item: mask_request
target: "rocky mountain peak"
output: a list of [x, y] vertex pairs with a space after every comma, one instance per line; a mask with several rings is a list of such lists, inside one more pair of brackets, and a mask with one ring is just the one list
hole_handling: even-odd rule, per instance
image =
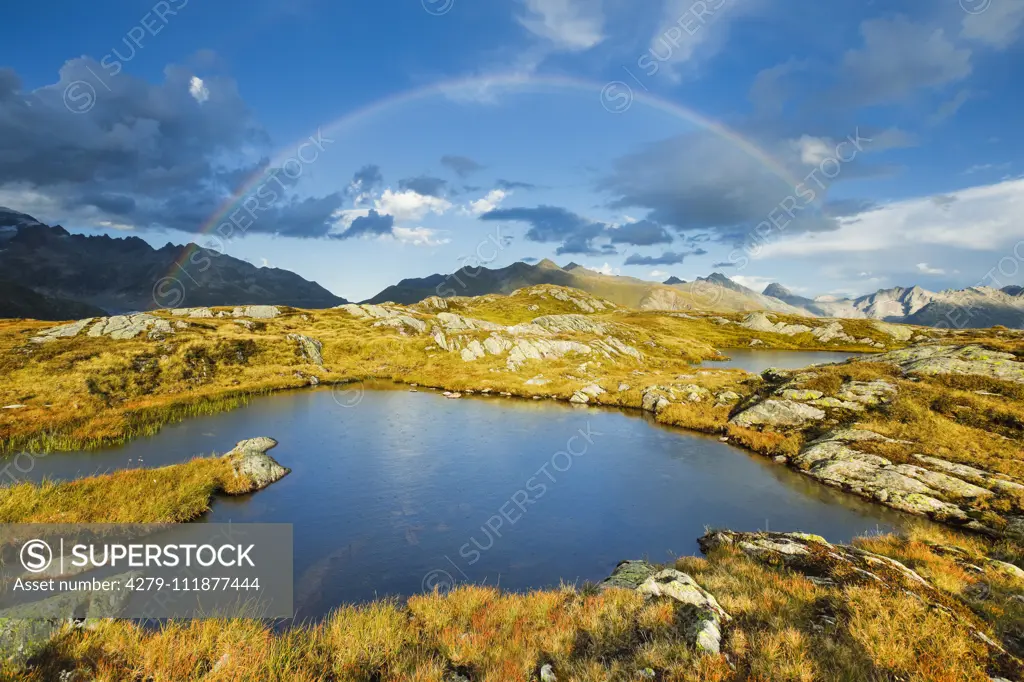
[[763, 295], [782, 299], [793, 296], [792, 292], [784, 286], [778, 283], [771, 283], [762, 291]]

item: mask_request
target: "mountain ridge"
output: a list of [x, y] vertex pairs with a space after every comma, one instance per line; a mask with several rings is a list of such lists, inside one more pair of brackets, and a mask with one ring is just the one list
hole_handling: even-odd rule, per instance
[[118, 237], [72, 234], [60, 225], [49, 226], [26, 214], [0, 207], [0, 271], [5, 279], [18, 285], [4, 288], [5, 307], [20, 312], [19, 316], [50, 315], [52, 306], [80, 304], [80, 310], [120, 313], [167, 307], [275, 304], [307, 308], [326, 308], [344, 304], [346, 300], [290, 271], [276, 268], [259, 268], [247, 262], [190, 243], [183, 245], [168, 244], [158, 249], [136, 236]]

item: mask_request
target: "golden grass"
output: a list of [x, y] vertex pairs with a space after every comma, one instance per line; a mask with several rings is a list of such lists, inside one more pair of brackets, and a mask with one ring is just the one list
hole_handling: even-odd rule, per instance
[[[699, 654], [690, 643], [685, 619], [670, 601], [647, 601], [632, 591], [563, 588], [519, 594], [487, 587], [463, 586], [451, 592], [417, 595], [404, 604], [391, 600], [340, 608], [321, 623], [296, 626], [277, 634], [260, 622], [239, 620], [172, 622], [153, 630], [123, 621], [100, 621], [87, 628], [66, 628], [23, 669], [1, 668], [0, 678], [44, 682], [72, 670], [79, 680], [344, 680], [348, 682], [447, 682], [456, 672], [478, 682], [533, 682], [542, 664], [552, 665], [560, 681], [593, 682], [638, 679], [646, 668], [656, 671], [657, 679], [681, 682], [738, 680], [857, 681], [894, 679], [938, 682], [985, 681], [1003, 667], [953, 613], [928, 607], [911, 594], [881, 586], [820, 586], [803, 575], [751, 561], [736, 550], [721, 548], [707, 558], [683, 557], [675, 565], [713, 593], [733, 619], [724, 630], [723, 656]], [[857, 544], [907, 562], [926, 577], [953, 570], [950, 558], [928, 548], [938, 540], [981, 553], [984, 547], [975, 539], [922, 527], [906, 537], [884, 536], [861, 539]], [[1002, 621], [993, 633], [1007, 641], [1020, 634], [1020, 622]]]
[[249, 492], [253, 482], [235, 474], [231, 462], [225, 458], [197, 458], [187, 463], [154, 469], [128, 469], [105, 475], [65, 482], [23, 483], [6, 487], [0, 495], [0, 523], [171, 523], [192, 521], [208, 510], [211, 497], [220, 492], [231, 495]]

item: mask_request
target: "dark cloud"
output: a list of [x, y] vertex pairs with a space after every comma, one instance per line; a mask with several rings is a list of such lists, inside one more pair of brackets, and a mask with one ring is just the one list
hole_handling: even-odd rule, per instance
[[560, 255], [572, 254], [596, 255], [603, 252], [592, 243], [599, 237], [605, 236], [607, 226], [603, 223], [591, 221], [563, 208], [550, 206], [539, 206], [535, 208], [521, 208], [499, 209], [483, 214], [479, 219], [487, 221], [511, 221], [528, 223], [530, 227], [525, 236], [527, 240], [544, 243], [561, 242], [556, 252]]
[[460, 177], [464, 178], [484, 168], [481, 164], [470, 158], [464, 156], [452, 155], [446, 155], [441, 158], [441, 164], [449, 168], [453, 171]]
[[[794, 194], [794, 187], [782, 177], [778, 169], [754, 157], [736, 145], [709, 132], [700, 131], [657, 142], [616, 160], [611, 174], [598, 183], [598, 188], [612, 195], [610, 206], [616, 209], [647, 210], [647, 220], [685, 232], [701, 231], [717, 241], [742, 242], [757, 225], [769, 220], [771, 215], [780, 213], [780, 203]], [[836, 221], [821, 213], [811, 201], [805, 201], [786, 228], [786, 234], [837, 229]], [[797, 178], [803, 177], [810, 169], [799, 170], [799, 155], [793, 149], [779, 147], [790, 155], [784, 161], [795, 169]], [[813, 184], [818, 201], [826, 195], [824, 191]]]
[[358, 194], [370, 192], [379, 187], [383, 186], [384, 180], [380, 167], [375, 164], [367, 164], [357, 171], [353, 176], [350, 188], [351, 194]]
[[498, 188], [509, 191], [518, 189], [529, 190], [533, 190], [538, 188], [538, 186], [534, 184], [526, 182], [504, 180], [499, 178], [496, 182]]
[[726, 268], [733, 268], [737, 267], [737, 263], [729, 262], [717, 262], [712, 265], [712, 267], [717, 269]]
[[[332, 225], [331, 215], [345, 204], [341, 192], [318, 198], [303, 197], [297, 191], [304, 173], [295, 166], [271, 167], [267, 159], [274, 147], [266, 131], [254, 118], [231, 79], [214, 75], [203, 80], [210, 97], [200, 104], [188, 93], [194, 71], [174, 65], [164, 68], [162, 80], [153, 84], [123, 72], [115, 76], [93, 59], [81, 58], [66, 62], [55, 83], [24, 92], [15, 71], [0, 69], [0, 194], [7, 203], [22, 202], [42, 219], [87, 224], [107, 221], [140, 229], [161, 228], [198, 232], [239, 190], [252, 190], [241, 196], [255, 206], [254, 188], [266, 187], [253, 218], [244, 210], [238, 215], [246, 231], [312, 236], [325, 236]], [[332, 153], [329, 141], [319, 138], [320, 148], [304, 148], [304, 158]], [[263, 178], [251, 186], [249, 178]]]
[[634, 222], [609, 231], [612, 244], [626, 244], [638, 246], [646, 246], [671, 243], [674, 237], [663, 226], [648, 220]]
[[332, 235], [338, 239], [345, 239], [364, 236], [377, 236], [392, 233], [394, 225], [394, 217], [390, 215], [383, 215], [371, 209], [366, 217], [359, 217], [354, 220], [349, 228], [340, 234]]
[[535, 257], [525, 257], [520, 260], [525, 263], [532, 264], [536, 263], [540, 261], [540, 259]]
[[625, 265], [643, 265], [647, 266], [664, 265], [675, 265], [683, 263], [686, 257], [690, 253], [681, 253], [666, 251], [661, 256], [653, 257], [634, 254], [628, 257], [625, 262]]
[[416, 177], [406, 178], [399, 181], [399, 187], [404, 190], [410, 190], [420, 195], [436, 197], [440, 198], [445, 196], [445, 191], [449, 182], [443, 179], [429, 176], [420, 176]]

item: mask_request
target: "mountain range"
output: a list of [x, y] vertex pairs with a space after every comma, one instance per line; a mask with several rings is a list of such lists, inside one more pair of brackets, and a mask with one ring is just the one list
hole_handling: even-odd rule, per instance
[[[183, 246], [168, 244], [157, 250], [138, 237], [117, 238], [71, 234], [61, 226], [48, 226], [26, 214], [0, 207], [0, 318], [16, 317], [61, 320], [167, 307], [275, 304], [307, 308], [333, 307], [348, 302], [315, 283], [287, 270], [254, 266], [249, 263], [190, 243]], [[551, 284], [577, 288], [625, 307], [643, 310], [715, 310], [725, 312], [769, 311], [798, 316], [864, 318], [931, 326], [987, 327], [999, 324], [1024, 329], [1024, 286], [1008, 286], [1001, 290], [985, 287], [934, 292], [918, 287], [884, 289], [859, 298], [802, 297], [774, 282], [759, 293], [717, 272], [688, 282], [673, 276], [660, 283], [624, 276], [602, 274], [574, 263], [561, 267], [547, 258], [533, 265], [521, 261], [503, 268], [463, 269], [451, 274], [405, 279], [364, 302], [412, 304], [433, 296], [449, 297], [506, 294], [531, 285]]]
[[812, 299], [795, 295], [780, 284], [772, 283], [763, 291], [763, 295], [772, 297], [804, 310], [811, 315], [826, 317], [866, 318], [928, 326], [940, 326], [953, 328], [968, 327], [987, 327], [999, 325], [1015, 328], [1024, 328], [1024, 287], [1010, 286], [999, 289], [988, 287], [975, 287], [959, 290], [930, 291], [918, 286], [883, 289], [871, 294], [853, 299], [845, 298], [820, 297]]
[[0, 207], [0, 317], [28, 317], [57, 320], [168, 307], [227, 305], [276, 304], [307, 308], [330, 308], [347, 302], [324, 288], [289, 271], [275, 268], [258, 268], [249, 263], [190, 243], [183, 246], [168, 244], [157, 250], [138, 237], [117, 238], [71, 234], [61, 226], [48, 226], [26, 214]]

